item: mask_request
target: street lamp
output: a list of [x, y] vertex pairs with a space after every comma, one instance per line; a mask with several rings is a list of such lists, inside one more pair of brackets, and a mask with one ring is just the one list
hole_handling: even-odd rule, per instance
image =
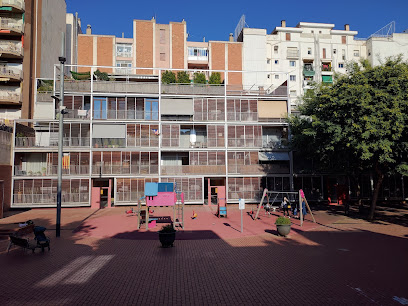
[[64, 101], [64, 65], [66, 60], [65, 55], [65, 34], [63, 31], [62, 34], [61, 55], [58, 59], [60, 62], [60, 96], [51, 96], [57, 102], [59, 102], [59, 126], [58, 149], [58, 172], [57, 195], [57, 205], [56, 228], [56, 237], [60, 237], [61, 223], [61, 197], [62, 175], [62, 166], [63, 144], [63, 116], [68, 112], [65, 110]]

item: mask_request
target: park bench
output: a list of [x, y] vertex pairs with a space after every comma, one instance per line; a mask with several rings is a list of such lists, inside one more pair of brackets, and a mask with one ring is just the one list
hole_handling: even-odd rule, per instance
[[[9, 235], [9, 244], [7, 250], [8, 253], [12, 246], [17, 246], [23, 248], [25, 252], [26, 250], [30, 250], [34, 253], [36, 248], [41, 248], [43, 253], [45, 247], [48, 247], [48, 250], [50, 250], [50, 239], [44, 235], [43, 230], [44, 232], [45, 228], [36, 233], [36, 228], [34, 224], [31, 224], [21, 228], [15, 232]], [[34, 240], [26, 236], [31, 234], [35, 234]]]

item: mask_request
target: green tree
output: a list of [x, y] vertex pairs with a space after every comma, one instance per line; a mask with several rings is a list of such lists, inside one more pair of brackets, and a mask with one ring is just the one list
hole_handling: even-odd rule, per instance
[[176, 76], [174, 72], [166, 70], [162, 74], [162, 83], [166, 84], [175, 83], [176, 83]]
[[197, 84], [206, 84], [206, 78], [204, 73], [197, 72], [195, 73], [194, 74], [194, 83]]
[[368, 218], [373, 219], [380, 189], [385, 175], [397, 173], [408, 176], [408, 63], [402, 62], [401, 57], [387, 59], [381, 66], [371, 67], [366, 60], [359, 65], [355, 63], [349, 64], [347, 74], [338, 76], [332, 85], [320, 85], [309, 91], [305, 95], [303, 103], [299, 108], [301, 116], [292, 116], [289, 120], [293, 138], [292, 143], [294, 148], [305, 155], [319, 161], [323, 167], [351, 174], [369, 172], [375, 174], [375, 185]]
[[210, 77], [209, 80], [209, 84], [217, 84], [215, 85], [221, 84], [221, 74], [218, 72], [213, 72]]
[[182, 71], [178, 71], [177, 74], [177, 83], [184, 84], [190, 84], [190, 79], [188, 74], [186, 73], [188, 72]]

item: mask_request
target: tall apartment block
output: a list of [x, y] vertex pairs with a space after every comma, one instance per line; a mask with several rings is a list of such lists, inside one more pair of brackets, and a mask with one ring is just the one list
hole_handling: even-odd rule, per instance
[[65, 31], [65, 22], [66, 4], [64, 0], [47, 1], [43, 0], [0, 0], [0, 62], [0, 119], [12, 120], [21, 118], [32, 119], [34, 112], [34, 99], [37, 86], [37, 78], [53, 78], [53, 65], [58, 62], [59, 48], [61, 44], [61, 33]]

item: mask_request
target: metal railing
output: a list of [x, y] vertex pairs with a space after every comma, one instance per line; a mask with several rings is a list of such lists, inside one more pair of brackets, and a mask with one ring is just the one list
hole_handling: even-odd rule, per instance
[[262, 146], [262, 139], [260, 138], [228, 138], [228, 147], [237, 147], [242, 148], [240, 147], [253, 148], [261, 148]]
[[0, 65], [0, 76], [8, 78], [17, 79], [21, 79], [22, 77], [22, 71], [21, 69], [13, 68], [7, 65]]
[[[57, 195], [56, 193], [40, 194], [17, 194], [13, 193], [13, 204], [29, 204], [35, 206], [35, 205], [50, 204], [56, 205]], [[62, 193], [62, 203], [89, 203], [89, 192], [84, 192], [82, 193]]]
[[262, 143], [262, 148], [277, 149], [288, 149], [289, 147], [289, 145], [288, 140], [284, 139], [280, 140], [282, 141], [269, 141], [263, 140]]
[[258, 113], [256, 112], [227, 112], [227, 120], [230, 121], [258, 121]]
[[193, 119], [193, 121], [224, 121], [225, 119], [225, 114], [223, 110], [218, 110], [218, 111], [198, 112], [194, 112]]
[[277, 165], [260, 164], [250, 165], [241, 165], [237, 164], [229, 163], [228, 168], [228, 173], [231, 174], [243, 174], [241, 175], [254, 174], [258, 175], [261, 174], [284, 174], [289, 173], [289, 167], [284, 167]]
[[140, 175], [154, 174], [158, 175], [158, 165], [133, 165], [121, 163], [115, 164], [100, 162], [96, 162], [92, 167], [92, 174], [97, 175], [105, 175], [116, 174], [131, 175], [129, 174], [135, 175], [142, 174]]
[[23, 56], [23, 52], [22, 43], [20, 42], [15, 42], [8, 40], [0, 40], [0, 53], [12, 54], [12, 55], [20, 57]]
[[217, 140], [215, 139], [210, 139], [206, 138], [202, 141], [191, 142], [187, 140], [181, 139], [183, 138], [178, 139], [170, 138], [162, 138], [162, 147], [175, 147], [175, 146], [183, 148], [207, 148], [208, 146], [208, 142], [212, 143]]
[[93, 119], [96, 120], [130, 120], [134, 119], [139, 120], [146, 120], [150, 121], [154, 120], [158, 120], [159, 113], [155, 111], [149, 111], [151, 112], [146, 111], [124, 110], [95, 110], [91, 113], [93, 113]]
[[[56, 165], [45, 165], [47, 166], [43, 167], [41, 171], [29, 171], [23, 170], [22, 166], [14, 166], [15, 172], [14, 170], [14, 175], [17, 176], [57, 176], [58, 172], [58, 166]], [[62, 172], [63, 175], [89, 175], [89, 165], [70, 165], [66, 167], [63, 167]], [[30, 170], [30, 165], [26, 165], [25, 169], [29, 168]]]
[[[16, 137], [15, 142], [15, 146], [19, 148], [42, 147], [58, 147], [58, 139], [52, 139], [46, 138], [42, 139], [39, 137]], [[86, 147], [90, 145], [90, 138], [67, 137], [63, 137], [63, 143], [64, 147]]]
[[[64, 115], [64, 119], [79, 119], [90, 120], [90, 116], [91, 112], [88, 110], [70, 109], [66, 109], [67, 112]], [[57, 119], [60, 117], [58, 117], [60, 113], [58, 110], [55, 110], [55, 118]]]
[[159, 145], [159, 140], [158, 136], [154, 136], [155, 138], [132, 138], [128, 138], [127, 141], [127, 147], [158, 147]]
[[23, 33], [24, 29], [23, 21], [22, 18], [18, 19], [16, 18], [0, 17], [0, 29], [3, 30], [8, 30], [19, 33]]
[[162, 175], [178, 175], [183, 174], [187, 175], [194, 174], [202, 174], [217, 175], [221, 175], [225, 174], [226, 169], [226, 165], [181, 165], [177, 166], [161, 166], [161, 171]]

